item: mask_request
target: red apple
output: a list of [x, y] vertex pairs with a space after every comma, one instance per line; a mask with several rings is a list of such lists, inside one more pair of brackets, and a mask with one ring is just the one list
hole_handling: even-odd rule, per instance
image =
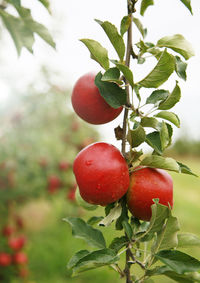
[[65, 171], [65, 170], [69, 169], [70, 165], [67, 161], [60, 161], [58, 166], [61, 171]]
[[24, 227], [24, 222], [22, 218], [23, 217], [17, 216], [16, 215], [15, 221], [18, 229], [23, 229]]
[[120, 107], [116, 109], [112, 108], [104, 99], [100, 94], [99, 90], [95, 84], [94, 79], [95, 81], [95, 74], [91, 73], [88, 73], [79, 78], [79, 79], [76, 83], [73, 89], [71, 100], [72, 100], [72, 105], [77, 115], [87, 122], [93, 124], [104, 124], [109, 122], [115, 119], [122, 111], [123, 107]]
[[61, 184], [61, 180], [55, 175], [52, 175], [48, 177], [48, 185], [47, 190], [48, 188], [49, 193], [54, 193], [60, 188]]
[[67, 194], [67, 199], [73, 202], [75, 201], [75, 196], [77, 185], [76, 183], [72, 188], [71, 187]]
[[130, 177], [130, 185], [127, 194], [127, 201], [128, 207], [131, 213], [137, 218], [145, 221], [149, 221], [151, 217], [151, 206], [154, 202], [153, 203], [153, 199], [159, 199], [159, 203], [164, 205], [173, 207], [173, 182], [171, 176], [165, 171], [161, 169], [143, 168], [137, 168], [137, 170], [132, 173]]
[[97, 142], [99, 143], [94, 143], [88, 146], [81, 151], [79, 153], [76, 157], [73, 165], [73, 169], [80, 192], [81, 197], [87, 202], [93, 204], [106, 205], [110, 203], [114, 202], [120, 199], [127, 191], [129, 184], [129, 172], [127, 164], [124, 158], [121, 153], [117, 148], [110, 144], [102, 142]]
[[7, 225], [5, 226], [4, 226], [2, 230], [2, 234], [6, 237], [10, 237], [14, 232], [14, 228], [11, 226]]
[[23, 248], [26, 242], [26, 238], [23, 236], [19, 236], [21, 237], [17, 237], [9, 239], [8, 244], [11, 249], [15, 250], [19, 250]]
[[14, 254], [13, 257], [13, 263], [20, 265], [26, 264], [28, 261], [27, 255], [23, 252], [18, 252]]
[[5, 266], [3, 267], [8, 266], [11, 264], [12, 260], [11, 256], [10, 255], [10, 254], [3, 252], [1, 252], [0, 255], [0, 266]]

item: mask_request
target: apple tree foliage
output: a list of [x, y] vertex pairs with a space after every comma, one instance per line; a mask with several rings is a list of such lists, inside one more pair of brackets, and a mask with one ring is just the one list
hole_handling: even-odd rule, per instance
[[[29, 220], [23, 210], [24, 206], [35, 200], [45, 199], [50, 205], [56, 198], [66, 200], [66, 208], [73, 211], [74, 215], [79, 215], [80, 207], [76, 205], [74, 197], [75, 193], [75, 182], [72, 170], [72, 162], [78, 152], [89, 143], [94, 142], [98, 137], [98, 133], [77, 119], [70, 109], [70, 107], [66, 107], [66, 98], [69, 97], [67, 89], [63, 89], [52, 83], [46, 79], [46, 74], [42, 80], [42, 73], [40, 79], [45, 85], [45, 91], [39, 92], [36, 86], [28, 86], [25, 90], [23, 94], [15, 93], [15, 95], [5, 108], [1, 107], [0, 115], [2, 123], [0, 127], [1, 134], [0, 139], [0, 244], [0, 253], [6, 253], [11, 257], [14, 253], [8, 244], [10, 238], [28, 234], [26, 225]], [[12, 261], [6, 266], [0, 266], [0, 282], [9, 283], [18, 278], [22, 280], [29, 280], [20, 278], [20, 271], [24, 269], [24, 264], [19, 266]], [[13, 231], [11, 235], [6, 237], [4, 231], [5, 227], [10, 227]]]
[[[0, 149], [0, 206], [11, 201], [22, 203], [31, 199], [60, 192], [66, 193], [74, 184], [74, 178], [72, 172], [72, 162], [77, 153], [85, 146], [98, 138], [98, 134], [88, 126], [81, 123], [71, 111], [69, 107], [66, 108], [66, 97], [69, 97], [67, 89], [63, 89], [55, 85], [52, 85], [46, 78], [42, 80], [47, 86], [46, 91], [40, 93], [32, 86], [27, 87], [24, 94], [18, 95], [14, 103], [9, 103], [9, 107], [1, 110], [0, 113], [1, 120], [5, 122], [1, 126]], [[56, 190], [48, 190], [48, 183], [51, 176], [57, 177], [59, 183]]]
[[[22, 48], [25, 47], [29, 52], [33, 53], [33, 46], [35, 39], [35, 33], [41, 38], [48, 44], [54, 48], [55, 48], [55, 43], [51, 35], [46, 27], [42, 24], [34, 20], [31, 13], [31, 10], [23, 6], [22, 5], [21, 0], [2, 0], [0, 3], [0, 17], [2, 22], [12, 38], [14, 42], [18, 55], [20, 55]], [[48, 0], [38, 0], [50, 14], [50, 4]]]
[[[106, 102], [115, 109], [124, 105], [124, 114], [123, 127], [119, 126], [115, 129], [116, 140], [122, 140], [122, 153], [126, 159], [131, 173], [137, 165], [146, 166], [153, 168], [161, 168], [167, 170], [196, 176], [188, 166], [170, 157], [165, 157], [164, 152], [172, 143], [173, 127], [180, 127], [180, 121], [178, 116], [172, 109], [181, 99], [181, 90], [179, 80], [187, 80], [187, 62], [194, 54], [193, 47], [182, 34], [167, 35], [154, 42], [145, 41], [147, 31], [140, 19], [154, 2], [153, 0], [127, 0], [128, 13], [121, 19], [120, 30], [108, 21], [94, 20], [103, 29], [116, 53], [116, 59], [109, 58], [107, 49], [94, 39], [85, 38], [80, 40], [90, 52], [91, 58], [97, 62], [103, 70], [96, 75], [95, 83]], [[163, 275], [177, 282], [200, 282], [200, 261], [184, 252], [182, 248], [200, 245], [200, 237], [189, 233], [181, 233], [178, 220], [172, 213], [171, 209], [162, 205], [155, 199], [152, 208], [152, 216], [150, 222], [143, 222], [130, 215], [128, 211], [125, 198], [122, 199], [105, 207], [105, 216], [93, 216], [87, 221], [79, 218], [69, 217], [64, 220], [71, 225], [73, 236], [85, 240], [91, 248], [78, 251], [67, 264], [74, 276], [91, 269], [108, 266], [115, 270], [128, 283], [154, 282], [154, 277]], [[149, 58], [154, 58], [154, 68], [141, 79], [137, 81], [134, 74], [137, 70], [137, 64], [142, 64], [145, 68]], [[115, 237], [109, 245], [98, 226], [108, 227], [112, 224], [119, 233], [119, 237]], [[132, 26], [140, 31], [141, 37], [134, 45], [132, 41]], [[182, 3], [192, 15], [191, 0], [181, 0]], [[151, 150], [148, 155], [144, 155], [142, 145], [147, 144]], [[169, 89], [163, 84], [169, 80], [173, 83]], [[136, 274], [135, 265], [142, 270]], [[122, 267], [122, 257], [126, 261]], [[84, 201], [79, 202], [85, 207]], [[139, 10], [140, 16], [135, 16]], [[127, 36], [127, 43], [123, 40]]]

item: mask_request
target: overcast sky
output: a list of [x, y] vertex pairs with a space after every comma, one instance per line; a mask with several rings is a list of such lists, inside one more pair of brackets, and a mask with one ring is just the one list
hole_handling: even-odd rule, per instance
[[[55, 51], [39, 39], [37, 39], [34, 49], [35, 56], [31, 56], [25, 49], [19, 59], [9, 35], [4, 33], [1, 46], [0, 61], [0, 82], [1, 104], [6, 103], [8, 97], [12, 96], [12, 89], [14, 88], [19, 91], [31, 81], [39, 82], [39, 69], [42, 63], [47, 66], [52, 70], [59, 73], [59, 79], [61, 84], [72, 87], [77, 79], [82, 75], [92, 70], [98, 71], [101, 70], [96, 62], [90, 59], [88, 49], [78, 40], [82, 38], [90, 38], [99, 41], [104, 47], [108, 48], [110, 57], [116, 56], [111, 47], [109, 42], [100, 26], [93, 20], [96, 18], [102, 20], [107, 20], [119, 27], [121, 19], [126, 13], [126, 0], [104, 0], [98, 1], [86, 0], [82, 1], [64, 0], [54, 0], [52, 3], [52, 11], [53, 17], [50, 17], [43, 7], [36, 1], [34, 2], [33, 11], [34, 18], [48, 26], [56, 40], [57, 50]], [[181, 102], [172, 110], [180, 116], [182, 124], [182, 129], [186, 128], [189, 134], [196, 138], [200, 138], [200, 121], [199, 108], [200, 102], [199, 79], [200, 74], [199, 70], [200, 62], [200, 37], [199, 33], [200, 21], [200, 1], [192, 1], [194, 15], [192, 16], [180, 0], [155, 0], [155, 5], [148, 8], [144, 17], [137, 15], [143, 23], [144, 27], [148, 27], [147, 41], [155, 42], [163, 36], [180, 33], [188, 40], [192, 43], [196, 56], [192, 58], [188, 61], [188, 77], [187, 82], [181, 82], [182, 94]], [[105, 133], [105, 139], [112, 142], [114, 138], [113, 131], [113, 126], [117, 126], [122, 119], [121, 116], [113, 122], [98, 127], [100, 131]], [[148, 71], [148, 65], [145, 70], [144, 65], [139, 68], [140, 71], [133, 77], [142, 78]], [[134, 44], [138, 41], [140, 36], [136, 29], [134, 29], [133, 38]], [[178, 130], [177, 135], [182, 131]], [[24, 6], [27, 2], [28, 1], [24, 1]]]

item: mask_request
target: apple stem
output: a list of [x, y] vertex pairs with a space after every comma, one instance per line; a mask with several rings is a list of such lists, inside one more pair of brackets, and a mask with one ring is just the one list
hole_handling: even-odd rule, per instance
[[[135, 5], [137, 1], [138, 0], [127, 0], [127, 2], [128, 14], [131, 20], [130, 19], [130, 24], [128, 29], [127, 38], [126, 57], [125, 61], [125, 65], [129, 67], [130, 65], [130, 61], [131, 55], [133, 58], [137, 58], [137, 55], [134, 53], [132, 43], [132, 26], [133, 16], [132, 14], [136, 11], [135, 9]], [[124, 108], [123, 127], [122, 144], [122, 148], [121, 150], [124, 157], [126, 158], [126, 140], [127, 126], [127, 122], [129, 109], [126, 107]], [[127, 105], [131, 105], [133, 107], [130, 102], [129, 83], [128, 83], [125, 78], [126, 91], [127, 95]]]
[[126, 277], [126, 283], [133, 283], [132, 278], [131, 280], [130, 267], [129, 261], [131, 257], [131, 253], [129, 247], [126, 251], [126, 261], [125, 266], [124, 273]]
[[[132, 44], [132, 30], [133, 14], [136, 10], [135, 9], [135, 5], [137, 1], [138, 0], [127, 0], [127, 3], [128, 15], [130, 18], [130, 24], [128, 29], [127, 38], [126, 54], [125, 65], [129, 67], [130, 65], [130, 61], [132, 55], [133, 60], [137, 58], [137, 56], [134, 52]], [[126, 256], [126, 261], [125, 265], [124, 272], [126, 279], [126, 283], [133, 283], [131, 276], [130, 268], [131, 266], [130, 260], [134, 259], [134, 263], [136, 263], [134, 256], [131, 251], [130, 248], [129, 244], [127, 245]], [[125, 107], [124, 110], [123, 124], [122, 133], [122, 142], [121, 151], [125, 159], [126, 157], [126, 141], [128, 118], [129, 108]], [[130, 105], [134, 108], [133, 105], [131, 105], [130, 100], [129, 84], [125, 78], [126, 91], [127, 97], [127, 105]], [[126, 236], [128, 239], [127, 235]]]

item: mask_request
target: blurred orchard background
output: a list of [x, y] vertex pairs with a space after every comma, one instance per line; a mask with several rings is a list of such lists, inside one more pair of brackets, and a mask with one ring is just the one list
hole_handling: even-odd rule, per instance
[[[94, 127], [79, 119], [73, 112], [70, 102], [70, 96], [73, 85], [80, 76], [90, 71], [99, 71], [96, 63], [89, 58], [89, 53], [78, 39], [85, 38], [91, 38], [100, 42], [109, 49], [109, 43], [93, 19], [108, 20], [118, 27], [122, 18], [126, 13], [126, 1], [105, 0], [97, 1], [61, 1], [51, 0], [51, 14], [37, 1], [30, 0], [21, 2], [25, 7], [30, 8], [34, 19], [47, 27], [56, 43], [56, 50], [49, 46], [37, 36], [33, 49], [33, 55], [23, 48], [19, 58], [14, 45], [1, 20], [0, 23], [0, 168], [0, 252], [11, 254], [15, 263], [6, 267], [0, 266], [0, 282], [18, 283], [23, 282], [37, 283], [90, 282], [121, 282], [113, 271], [105, 268], [87, 272], [77, 278], [71, 278], [66, 266], [68, 260], [77, 250], [85, 248], [85, 242], [73, 240], [71, 234], [71, 229], [62, 219], [68, 215], [86, 217], [100, 214], [101, 208], [94, 211], [86, 211], [78, 205], [75, 196], [76, 185], [72, 170], [73, 161], [77, 153], [85, 146], [95, 141], [101, 140], [109, 142], [120, 147], [120, 143], [116, 142], [113, 129], [122, 122], [122, 115], [109, 124]], [[187, 9], [177, 0], [160, 1], [148, 9], [144, 18], [140, 18], [148, 29], [147, 42], [148, 37], [156, 41], [164, 35], [171, 35], [177, 33], [183, 34], [192, 44], [195, 50], [196, 56], [189, 60], [187, 82], [181, 82], [182, 92], [182, 100], [175, 110], [181, 119], [181, 129], [176, 130], [174, 142], [168, 152], [168, 156], [175, 156], [178, 161], [188, 164], [195, 173], [200, 174], [200, 120], [199, 111], [200, 99], [199, 86], [200, 40], [198, 28], [200, 24], [200, 5], [197, 0], [192, 3], [194, 15], [190, 15]], [[174, 210], [180, 221], [182, 231], [193, 232], [200, 235], [200, 225], [199, 221], [200, 209], [200, 183], [199, 179], [189, 175], [179, 175], [175, 173], [173, 177], [174, 181]], [[135, 78], [141, 78], [145, 75], [139, 65]], [[199, 250], [191, 249], [188, 251], [199, 259]], [[140, 39], [139, 35], [135, 29], [133, 36], [134, 43]], [[165, 281], [161, 278], [158, 282], [173, 282], [168, 279]], [[109, 230], [106, 238], [109, 243]]]

